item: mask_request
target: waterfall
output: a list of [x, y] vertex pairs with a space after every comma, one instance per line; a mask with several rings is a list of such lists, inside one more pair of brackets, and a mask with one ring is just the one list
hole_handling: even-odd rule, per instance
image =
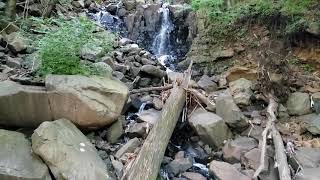
[[171, 62], [167, 62], [173, 60], [173, 58], [170, 54], [170, 34], [174, 27], [170, 19], [170, 12], [168, 6], [170, 4], [166, 3], [165, 2], [159, 10], [159, 14], [160, 12], [162, 16], [161, 27], [159, 32], [155, 38], [153, 42], [153, 43], [152, 47], [154, 55], [157, 57], [161, 64], [163, 64], [164, 66], [168, 65], [165, 63], [169, 63], [169, 67]]

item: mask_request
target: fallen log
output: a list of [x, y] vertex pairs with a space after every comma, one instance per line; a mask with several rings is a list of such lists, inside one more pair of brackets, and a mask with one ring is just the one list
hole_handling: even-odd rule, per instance
[[164, 154], [176, 124], [179, 118], [186, 101], [186, 89], [189, 83], [191, 75], [191, 63], [189, 68], [185, 75], [184, 79], [180, 85], [174, 85], [169, 97], [166, 102], [162, 110], [161, 116], [159, 118], [146, 139], [135, 161], [132, 166], [127, 172], [122, 179], [131, 180], [156, 180], [158, 175], [158, 174]]
[[270, 132], [272, 135], [275, 148], [276, 163], [278, 168], [280, 180], [291, 180], [290, 171], [288, 164], [284, 146], [281, 136], [279, 132], [276, 128], [274, 124], [277, 119], [275, 115], [277, 111], [278, 105], [273, 96], [273, 95], [269, 94], [269, 104], [267, 108], [267, 115], [268, 121], [266, 127], [263, 132], [262, 134], [263, 138], [261, 146], [260, 164], [256, 171], [255, 172], [253, 178], [257, 178], [260, 173], [265, 169], [265, 160], [266, 152], [267, 138], [267, 134]]
[[173, 88], [173, 85], [167, 85], [167, 86], [151, 87], [136, 89], [131, 90], [130, 93], [131, 94], [135, 94], [144, 92], [155, 91], [160, 91], [167, 90]]

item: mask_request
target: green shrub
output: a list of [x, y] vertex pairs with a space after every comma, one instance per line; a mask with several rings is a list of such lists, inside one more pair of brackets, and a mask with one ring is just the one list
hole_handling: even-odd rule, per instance
[[63, 22], [59, 22], [59, 26], [58, 30], [49, 32], [40, 40], [38, 45], [40, 58], [41, 58], [41, 65], [39, 71], [40, 75], [53, 74], [82, 74], [86, 75], [95, 74], [91, 67], [82, 63], [81, 63], [79, 55], [81, 49], [86, 43], [96, 42], [98, 39], [102, 48], [103, 47], [106, 53], [112, 48], [112, 43], [114, 38], [111, 34], [107, 33], [92, 33], [96, 28], [94, 24], [85, 18], [80, 18], [69, 21]]
[[209, 17], [214, 28], [212, 30], [214, 35], [224, 35], [228, 34], [231, 29], [232, 25], [236, 24], [238, 20], [244, 19], [245, 20], [251, 17], [256, 21], [263, 20], [262, 22], [266, 22], [265, 20], [274, 20], [273, 17], [283, 17], [286, 21], [284, 25], [284, 32], [289, 34], [297, 31], [306, 26], [306, 15], [308, 11], [314, 4], [315, 0], [253, 0], [241, 1], [229, 7], [226, 6], [225, 0], [192, 0], [192, 6], [194, 10], [204, 12]]

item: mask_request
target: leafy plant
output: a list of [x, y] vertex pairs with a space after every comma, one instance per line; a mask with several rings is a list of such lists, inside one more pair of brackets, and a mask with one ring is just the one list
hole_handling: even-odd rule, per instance
[[311, 65], [307, 64], [303, 64], [302, 66], [303, 70], [307, 72], [311, 72], [313, 69]]
[[95, 25], [84, 17], [79, 19], [74, 19], [70, 21], [62, 22], [58, 22], [59, 28], [57, 31], [52, 31], [48, 33], [40, 40], [38, 45], [39, 53], [41, 60], [41, 65], [39, 69], [40, 75], [53, 74], [85, 74], [83, 75], [95, 74], [88, 65], [81, 63], [79, 55], [81, 49], [85, 44], [93, 42], [99, 40], [101, 47], [103, 47], [106, 52], [110, 50], [112, 46], [113, 39], [114, 37], [108, 33], [104, 33], [104, 35], [92, 33], [95, 29]]

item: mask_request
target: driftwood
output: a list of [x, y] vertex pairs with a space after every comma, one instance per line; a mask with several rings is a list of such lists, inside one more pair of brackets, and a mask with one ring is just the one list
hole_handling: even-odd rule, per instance
[[173, 85], [167, 85], [167, 86], [151, 87], [136, 89], [131, 90], [130, 93], [131, 94], [135, 94], [144, 92], [155, 91], [160, 91], [167, 90], [173, 88]]
[[265, 158], [266, 154], [267, 136], [270, 131], [272, 135], [275, 148], [276, 161], [279, 172], [279, 174], [280, 180], [291, 180], [290, 171], [287, 161], [287, 157], [285, 153], [285, 150], [281, 136], [274, 124], [277, 119], [275, 114], [276, 114], [278, 106], [277, 102], [276, 102], [274, 97], [270, 94], [269, 95], [269, 104], [267, 108], [267, 115], [268, 121], [266, 127], [262, 134], [262, 138], [263, 136], [261, 147], [260, 164], [258, 168], [255, 172], [253, 178], [257, 178], [261, 171], [265, 169]]
[[197, 98], [203, 103], [206, 104], [207, 107], [205, 108], [209, 111], [215, 111], [216, 107], [215, 103], [211, 101], [210, 100], [210, 99], [205, 96], [195, 89], [190, 88], [186, 90]]
[[186, 89], [189, 83], [191, 75], [191, 64], [189, 68], [185, 75], [181, 85], [174, 85], [169, 97], [166, 102], [162, 110], [161, 116], [159, 118], [146, 139], [135, 161], [123, 179], [132, 180], [156, 180], [161, 164], [165, 151], [180, 115], [185, 104], [186, 98]]

